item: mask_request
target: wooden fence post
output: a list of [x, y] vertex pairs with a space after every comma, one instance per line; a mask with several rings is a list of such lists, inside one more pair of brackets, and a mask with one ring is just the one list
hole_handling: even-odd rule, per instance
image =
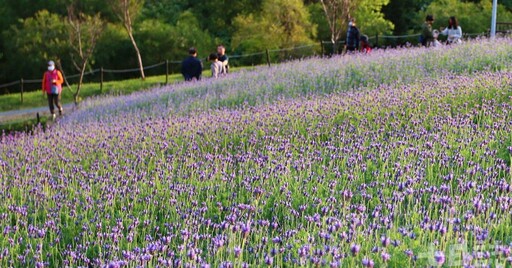
[[37, 122], [38, 125], [40, 122], [40, 116], [38, 111], [36, 114]]
[[270, 50], [266, 49], [266, 53], [267, 63], [269, 67], [271, 66], [270, 59], [269, 51]]
[[104, 76], [103, 78], [104, 74], [103, 67], [100, 67], [100, 93], [102, 93], [103, 89], [103, 82]]
[[24, 86], [24, 82], [22, 77], [20, 80], [21, 99], [21, 103], [23, 103], [24, 99], [23, 101]]
[[169, 62], [167, 59], [165, 63], [166, 67], [166, 74], [165, 82], [166, 86], [168, 84], [169, 68]]

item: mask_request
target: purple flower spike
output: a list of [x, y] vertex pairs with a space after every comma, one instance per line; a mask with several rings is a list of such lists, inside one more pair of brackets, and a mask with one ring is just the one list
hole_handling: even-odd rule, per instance
[[351, 249], [351, 251], [354, 256], [358, 254], [360, 250], [360, 246], [356, 244], [352, 244]]
[[386, 247], [390, 245], [391, 241], [389, 238], [390, 237], [385, 237], [384, 235], [381, 239], [381, 243], [383, 247]]
[[268, 254], [265, 258], [265, 264], [269, 266], [273, 264], [273, 257], [272, 257], [269, 255]]
[[382, 261], [385, 262], [389, 261], [391, 256], [390, 255], [390, 254], [386, 252], [382, 252], [381, 255]]
[[439, 266], [443, 264], [445, 261], [445, 256], [443, 251], [436, 251], [434, 255], [434, 258], [436, 262]]
[[362, 263], [362, 264], [364, 267], [368, 267], [370, 268], [374, 267], [374, 261], [368, 258], [363, 258]]

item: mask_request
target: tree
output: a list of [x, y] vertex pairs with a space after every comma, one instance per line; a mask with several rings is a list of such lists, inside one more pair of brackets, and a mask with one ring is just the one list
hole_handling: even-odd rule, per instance
[[34, 16], [21, 21], [19, 25], [12, 26], [4, 32], [3, 37], [5, 44], [6, 69], [2, 70], [10, 75], [6, 78], [10, 81], [24, 77], [40, 77], [42, 71], [46, 65], [46, 62], [51, 59], [55, 61], [67, 59], [68, 51], [68, 39], [66, 26], [62, 17], [42, 9]]
[[259, 13], [237, 16], [234, 22], [236, 31], [233, 36], [232, 43], [233, 48], [246, 52], [258, 52], [266, 49], [287, 48], [300, 45], [307, 45], [314, 44], [313, 38], [316, 36], [316, 26], [310, 22], [309, 13], [303, 4], [301, 0], [265, 0], [263, 3], [263, 10]]
[[186, 0], [146, 0], [141, 15], [144, 20], [149, 19], [156, 19], [164, 22], [170, 25], [175, 25], [178, 20], [179, 16], [186, 10], [191, 8], [190, 1]]
[[94, 16], [84, 15], [86, 14], [76, 12], [74, 5], [70, 5], [68, 8], [68, 18], [67, 22], [71, 52], [71, 59], [75, 67], [79, 72], [79, 79], [76, 91], [74, 93], [74, 100], [76, 105], [79, 100], [79, 95], [85, 70], [88, 64], [89, 59], [93, 54], [96, 44], [104, 28], [104, 23], [99, 13]]
[[[417, 19], [419, 21], [423, 21], [427, 14], [434, 14], [435, 20], [433, 28], [439, 29], [441, 27], [447, 27], [449, 16], [456, 16], [457, 19], [464, 33], [469, 33], [480, 34], [488, 32], [491, 22], [491, 17], [492, 1], [479, 1], [478, 3], [470, 2], [462, 2], [455, 0], [435, 0], [425, 8], [425, 10], [419, 13]], [[505, 6], [498, 4], [498, 17], [500, 21], [512, 21], [512, 12], [508, 11]]]
[[399, 35], [403, 35], [407, 34], [419, 24], [421, 24], [424, 20], [417, 21], [417, 13], [423, 8], [427, 6], [419, 0], [390, 0], [388, 5], [384, 6], [382, 10], [385, 14], [385, 18], [391, 21], [394, 25], [394, 34]]
[[185, 11], [179, 17], [175, 27], [176, 36], [174, 42], [174, 49], [179, 49], [177, 55], [184, 56], [188, 55], [188, 51], [189, 47], [193, 46], [198, 49], [198, 54], [205, 53], [216, 52], [215, 41], [207, 31], [202, 30], [199, 22], [195, 15], [190, 11]]
[[143, 66], [141, 54], [136, 41], [133, 34], [133, 24], [136, 18], [139, 14], [144, 4], [144, 0], [110, 0], [114, 12], [122, 23], [124, 27], [127, 32], [129, 37], [136, 52], [136, 54], [142, 79], [145, 79], [144, 68]]
[[[251, 13], [256, 13], [260, 12], [265, 1], [257, 0], [238, 0], [234, 1], [218, 0], [189, 0], [189, 5], [188, 9], [192, 11], [199, 22], [202, 29], [206, 29], [214, 36], [221, 39], [223, 43], [229, 43], [236, 29], [234, 26], [234, 18], [240, 15], [245, 16]], [[276, 0], [276, 9], [279, 4]]]
[[359, 1], [351, 0], [320, 0], [324, 11], [324, 13], [327, 19], [331, 34], [331, 41], [333, 45], [333, 51], [337, 51], [337, 45], [338, 41], [341, 37], [347, 26], [348, 22], [352, 17], [352, 14], [356, 7]]
[[394, 27], [394, 24], [385, 18], [383, 13], [381, 12], [384, 6], [386, 6], [389, 2], [389, 0], [359, 0], [359, 3], [355, 9], [353, 15], [357, 20], [358, 26], [361, 33], [374, 35], [375, 34], [380, 34], [391, 33]]

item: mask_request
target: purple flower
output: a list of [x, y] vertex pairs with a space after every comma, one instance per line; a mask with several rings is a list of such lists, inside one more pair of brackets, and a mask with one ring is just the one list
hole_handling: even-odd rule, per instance
[[265, 258], [265, 264], [269, 266], [273, 264], [273, 257], [272, 257], [269, 255], [268, 254]]
[[390, 241], [389, 237], [384, 236], [382, 237], [381, 238], [381, 243], [383, 247], [385, 247], [389, 246], [390, 242], [391, 244], [391, 239]]
[[241, 248], [237, 246], [236, 245], [233, 251], [236, 258], [239, 258], [241, 254]]
[[442, 265], [445, 261], [445, 256], [443, 251], [436, 251], [434, 255], [434, 258], [436, 262], [438, 265]]
[[231, 262], [227, 261], [222, 263], [221, 263], [220, 267], [223, 268], [233, 268], [233, 264]]
[[358, 254], [360, 250], [360, 246], [356, 244], [352, 244], [351, 249], [351, 251], [353, 255], [357, 255]]
[[386, 252], [382, 252], [381, 255], [381, 259], [382, 257], [383, 262], [385, 262], [389, 261], [391, 256], [390, 255], [390, 254]]
[[370, 267], [370, 268], [374, 267], [374, 261], [368, 258], [363, 258], [362, 263], [363, 266], [366, 267]]

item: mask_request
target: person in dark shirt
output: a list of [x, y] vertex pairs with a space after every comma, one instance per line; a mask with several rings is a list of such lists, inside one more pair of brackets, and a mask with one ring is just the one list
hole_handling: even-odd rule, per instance
[[189, 50], [189, 56], [182, 62], [181, 71], [184, 77], [185, 81], [190, 81], [194, 79], [199, 80], [201, 79], [202, 69], [203, 69], [202, 62], [198, 59], [197, 58], [197, 52], [196, 48], [192, 47]]
[[347, 51], [353, 52], [359, 50], [360, 33], [357, 27], [356, 26], [356, 22], [354, 18], [353, 18], [349, 21], [349, 25], [347, 33], [346, 42], [346, 47]]
[[424, 46], [428, 47], [434, 42], [434, 38], [433, 34], [432, 25], [434, 21], [434, 19], [433, 15], [427, 15], [424, 23], [422, 27], [422, 33], [420, 37], [421, 44]]
[[227, 55], [225, 53], [225, 48], [223, 45], [219, 45], [217, 48], [218, 59], [222, 64], [223, 65], [222, 74], [227, 74], [229, 70], [228, 59]]

